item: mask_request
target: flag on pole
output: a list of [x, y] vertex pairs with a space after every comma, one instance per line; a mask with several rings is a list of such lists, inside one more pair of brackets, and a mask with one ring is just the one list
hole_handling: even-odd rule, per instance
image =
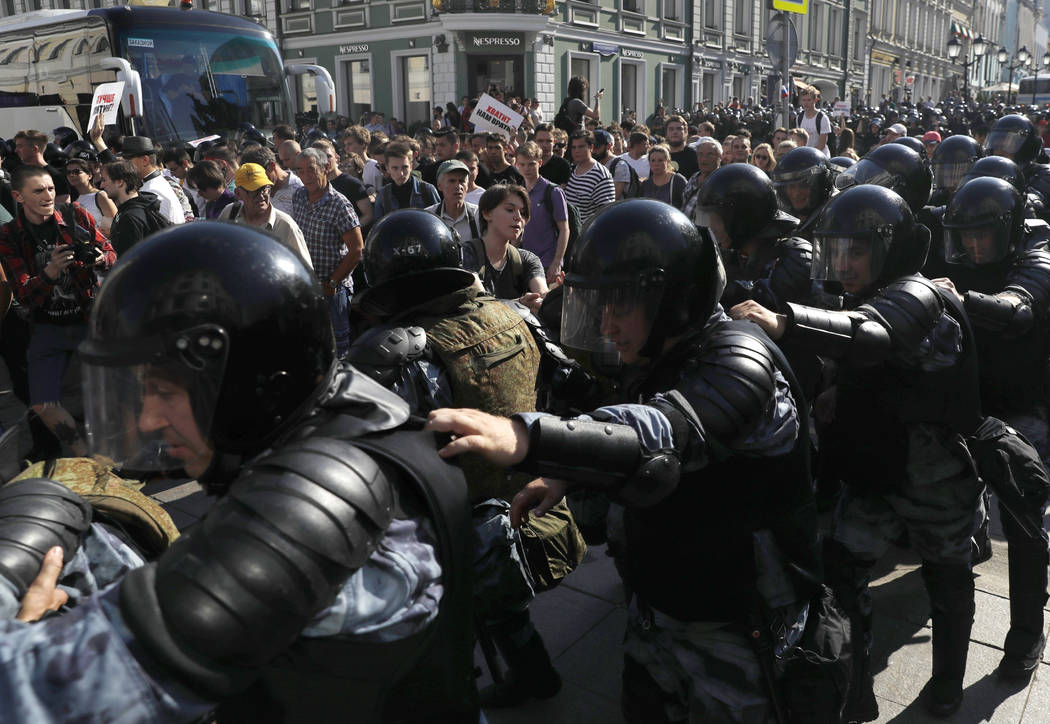
[[781, 88], [780, 95], [781, 99], [788, 98], [790, 94], [786, 85], [782, 85]]

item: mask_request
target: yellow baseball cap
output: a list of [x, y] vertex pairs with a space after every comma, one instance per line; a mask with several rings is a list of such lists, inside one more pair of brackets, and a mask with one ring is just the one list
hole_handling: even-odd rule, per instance
[[247, 163], [240, 166], [235, 175], [235, 186], [251, 191], [255, 191], [265, 186], [273, 185], [265, 170], [261, 165], [253, 163]]

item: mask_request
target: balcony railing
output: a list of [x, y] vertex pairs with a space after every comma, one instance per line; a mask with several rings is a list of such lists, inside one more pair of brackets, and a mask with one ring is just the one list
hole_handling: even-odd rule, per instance
[[442, 12], [457, 13], [466, 13], [471, 12], [484, 13], [488, 12], [501, 13], [543, 14], [548, 11], [547, 0], [442, 0]]

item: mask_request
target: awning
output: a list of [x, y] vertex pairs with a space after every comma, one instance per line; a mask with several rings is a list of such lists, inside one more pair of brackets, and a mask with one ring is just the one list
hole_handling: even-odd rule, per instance
[[958, 22], [953, 21], [951, 25], [951, 31], [953, 35], [967, 39], [971, 39], [974, 37], [970, 29]]

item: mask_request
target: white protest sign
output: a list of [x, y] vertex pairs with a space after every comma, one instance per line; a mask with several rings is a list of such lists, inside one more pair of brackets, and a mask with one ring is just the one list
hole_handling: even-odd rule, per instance
[[125, 81], [116, 81], [101, 84], [95, 89], [89, 118], [94, 119], [98, 113], [103, 113], [103, 124], [108, 125], [117, 124], [117, 112], [123, 93]]
[[478, 129], [486, 129], [492, 131], [500, 132], [509, 137], [513, 134], [523, 121], [524, 117], [502, 103], [496, 100], [486, 93], [481, 96], [469, 120]]
[[833, 116], [844, 116], [849, 117], [851, 114], [851, 105], [849, 101], [839, 101], [834, 103], [834, 107], [832, 113]]
[[222, 136], [215, 134], [217, 135], [211, 135], [193, 140], [187, 142], [192, 147], [196, 148], [202, 143], [219, 139]]

